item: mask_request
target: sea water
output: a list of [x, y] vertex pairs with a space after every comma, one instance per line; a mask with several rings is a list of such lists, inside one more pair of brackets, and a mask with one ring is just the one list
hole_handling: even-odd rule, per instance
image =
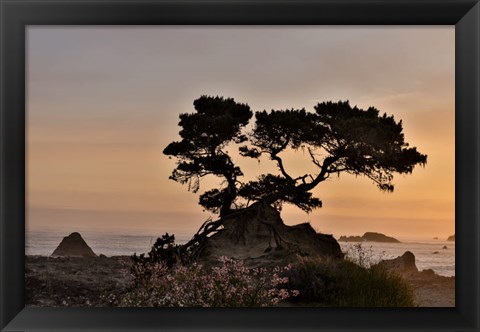
[[[97, 255], [102, 254], [108, 256], [130, 255], [137, 254], [146, 253], [150, 250], [157, 238], [162, 236], [165, 232], [152, 233], [123, 230], [112, 231], [102, 230], [78, 230], [84, 240]], [[64, 238], [74, 231], [56, 230], [36, 230], [34, 231], [27, 231], [25, 235], [25, 255], [35, 255], [50, 256]], [[192, 238], [192, 234], [184, 233], [175, 233], [175, 243], [180, 244], [185, 243]]]
[[392, 259], [402, 255], [407, 251], [412, 252], [415, 256], [415, 262], [418, 269], [420, 270], [432, 269], [436, 273], [443, 276], [455, 276], [455, 242], [438, 240], [402, 240], [400, 237], [401, 243], [391, 243], [369, 242], [356, 243], [350, 242], [339, 242], [343, 252], [354, 261], [358, 261], [362, 254], [366, 265], [378, 263], [381, 259]]
[[[346, 255], [354, 260], [358, 259], [360, 251], [368, 262], [375, 263], [382, 259], [390, 259], [400, 256], [406, 251], [410, 251], [416, 256], [416, 264], [419, 270], [431, 269], [441, 276], [455, 276], [455, 242], [450, 242], [438, 240], [404, 240], [400, 238], [401, 243], [362, 242], [360, 248], [358, 243], [340, 242], [342, 250]], [[118, 230], [114, 231], [100, 230], [79, 230], [83, 238], [96, 254], [103, 254], [108, 256], [141, 254], [149, 251], [157, 238], [165, 232], [151, 233], [136, 231]], [[25, 255], [50, 256], [64, 237], [69, 235], [72, 231], [55, 229], [46, 229], [42, 230], [27, 231], [25, 235]], [[175, 232], [175, 239], [178, 244], [186, 243], [192, 237], [192, 233], [184, 232]]]

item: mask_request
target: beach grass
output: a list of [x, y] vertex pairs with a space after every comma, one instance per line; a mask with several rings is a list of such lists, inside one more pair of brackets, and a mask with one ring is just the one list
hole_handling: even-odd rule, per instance
[[300, 258], [288, 273], [290, 288], [299, 290], [300, 295], [290, 300], [294, 303], [306, 306], [335, 307], [415, 307], [413, 293], [407, 282], [399, 276], [379, 267], [365, 268], [347, 260], [339, 260], [320, 257], [316, 258]]

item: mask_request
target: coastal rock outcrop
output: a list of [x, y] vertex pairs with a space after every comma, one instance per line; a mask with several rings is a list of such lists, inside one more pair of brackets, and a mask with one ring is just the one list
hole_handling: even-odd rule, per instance
[[405, 272], [418, 272], [418, 269], [415, 263], [415, 257], [413, 253], [407, 250], [403, 255], [393, 259], [387, 260], [383, 260], [378, 263], [377, 266], [398, 272], [402, 273]]
[[332, 235], [321, 234], [316, 232], [309, 223], [305, 223], [291, 226], [285, 225], [281, 218], [280, 213], [269, 205], [256, 204], [238, 213], [233, 213], [224, 219], [224, 228], [215, 234], [209, 237], [202, 252], [201, 260], [216, 260], [221, 256], [226, 256], [244, 260], [253, 264], [263, 265], [285, 259], [291, 255], [344, 257], [338, 243]]
[[387, 236], [381, 233], [371, 232], [367, 232], [362, 236], [341, 236], [338, 241], [347, 242], [361, 242], [365, 241], [372, 242], [385, 242], [396, 243], [400, 243], [400, 241], [392, 237]]
[[54, 251], [51, 256], [56, 257], [95, 257], [97, 256], [93, 251], [87, 244], [82, 237], [78, 232], [75, 232], [64, 238], [59, 245]]
[[418, 306], [425, 307], [455, 307], [455, 276], [447, 277], [436, 274], [432, 269], [428, 269], [419, 271], [415, 263], [415, 255], [411, 252], [407, 250], [403, 255], [391, 260], [384, 260], [376, 265], [382, 267], [400, 276], [406, 280], [414, 291], [414, 298]]

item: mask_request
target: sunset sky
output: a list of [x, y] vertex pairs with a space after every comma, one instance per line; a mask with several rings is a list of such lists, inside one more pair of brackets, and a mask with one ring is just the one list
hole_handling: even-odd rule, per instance
[[[84, 229], [100, 229], [160, 235], [166, 232], [194, 233], [209, 216], [198, 204], [198, 195], [187, 191], [185, 186], [168, 179], [176, 162], [161, 154], [166, 144], [179, 139], [178, 114], [194, 112], [192, 101], [204, 94], [231, 97], [250, 106], [253, 111], [276, 109], [305, 108], [310, 112], [318, 102], [345, 100], [362, 108], [373, 106], [403, 122], [406, 141], [428, 156], [426, 168], [416, 167], [412, 175], [395, 176], [395, 192], [381, 193], [370, 180], [343, 174], [319, 185], [313, 192], [323, 201], [323, 207], [308, 215], [295, 207], [285, 206], [281, 214], [287, 225], [310, 221], [316, 230], [336, 235], [360, 235], [367, 231], [375, 231], [402, 238], [445, 238], [454, 233], [454, 182], [455, 178], [454, 103], [454, 27], [123, 27], [57, 27], [30, 27], [27, 31], [27, 171], [27, 230], [59, 227], [73, 231]], [[249, 180], [266, 171], [276, 171], [274, 163], [264, 158], [259, 165], [256, 161], [234, 156]], [[309, 159], [300, 152], [285, 158], [289, 172], [301, 174], [310, 169]], [[218, 179], [211, 178], [200, 189], [208, 189], [219, 184]]]

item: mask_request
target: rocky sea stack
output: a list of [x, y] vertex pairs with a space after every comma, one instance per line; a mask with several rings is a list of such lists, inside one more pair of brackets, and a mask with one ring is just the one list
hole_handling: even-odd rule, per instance
[[78, 232], [75, 232], [64, 238], [59, 245], [54, 251], [51, 256], [56, 257], [95, 257], [97, 256], [93, 251], [87, 244], [82, 237]]
[[252, 265], [263, 265], [271, 263], [277, 263], [292, 255], [309, 256], [322, 256], [343, 257], [339, 243], [330, 235], [317, 233], [310, 224], [306, 223], [290, 226], [284, 224], [277, 210], [268, 205], [255, 204], [239, 213], [233, 213], [229, 216], [225, 217], [224, 228], [217, 233], [209, 237], [202, 252], [201, 260], [213, 261], [222, 256], [226, 256], [244, 260]]
[[385, 242], [396, 243], [400, 243], [400, 241], [392, 237], [387, 236], [381, 233], [371, 232], [367, 232], [362, 236], [341, 236], [338, 241], [347, 242], [361, 242], [365, 241], [372, 242]]

